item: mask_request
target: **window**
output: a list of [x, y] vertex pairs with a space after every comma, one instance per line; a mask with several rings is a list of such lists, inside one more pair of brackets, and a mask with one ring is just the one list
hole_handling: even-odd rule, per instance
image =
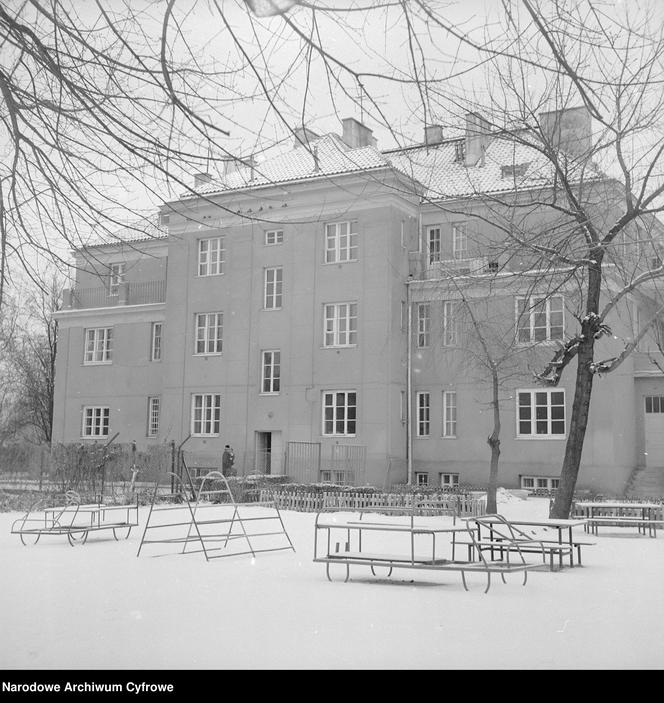
[[125, 263], [116, 263], [110, 265], [109, 290], [109, 296], [119, 296], [119, 289], [125, 278]]
[[466, 223], [457, 223], [452, 225], [452, 229], [453, 259], [464, 259], [468, 257], [468, 248], [467, 227]]
[[198, 243], [198, 276], [208, 276], [223, 274], [224, 253], [225, 255], [224, 244], [224, 237], [214, 237], [212, 238], [200, 239]]
[[443, 429], [442, 433], [443, 437], [456, 438], [457, 432], [457, 408], [456, 391], [443, 391]]
[[261, 392], [265, 394], [275, 394], [280, 392], [280, 350], [268, 350], [262, 352], [262, 365]]
[[110, 363], [112, 359], [112, 339], [113, 328], [94, 328], [86, 330], [86, 337], [84, 361], [85, 364]]
[[218, 354], [222, 352], [223, 320], [223, 313], [219, 312], [203, 313], [196, 315], [196, 327], [195, 354], [201, 355]]
[[653, 414], [664, 413], [664, 396], [645, 396], [645, 412], [648, 414]]
[[459, 473], [439, 473], [440, 481], [440, 486], [444, 488], [447, 487], [455, 487], [459, 485]]
[[265, 268], [264, 285], [264, 309], [268, 310], [277, 309], [281, 309], [282, 305], [283, 281], [283, 272], [282, 267]]
[[430, 434], [430, 396], [429, 392], [418, 392], [416, 396], [417, 414], [417, 437], [428, 437]]
[[559, 478], [549, 477], [521, 476], [521, 489], [537, 489], [554, 490], [559, 487]]
[[443, 346], [456, 346], [458, 341], [457, 307], [454, 301], [443, 301], [443, 334], [442, 336]]
[[430, 338], [430, 303], [421, 303], [417, 305], [417, 347], [425, 347], [429, 346]]
[[517, 394], [517, 437], [555, 437], [562, 438], [565, 434], [565, 390], [519, 390]]
[[464, 162], [465, 158], [465, 142], [466, 141], [462, 140], [455, 143], [455, 157], [454, 161], [458, 163], [459, 162]]
[[265, 232], [265, 245], [274, 245], [283, 243], [283, 230], [270, 230]]
[[357, 344], [357, 303], [344, 303], [324, 304], [324, 346], [328, 347], [349, 346], [353, 346]]
[[220, 428], [221, 398], [220, 394], [196, 394], [192, 396], [192, 413], [191, 434], [195, 436], [219, 436]]
[[148, 397], [148, 414], [147, 437], [154, 437], [158, 435], [159, 429], [160, 407], [160, 397]]
[[325, 263], [338, 263], [358, 260], [358, 243], [357, 222], [341, 222], [337, 223], [326, 224], [325, 229]]
[[428, 486], [428, 472], [415, 472], [415, 477], [416, 485], [421, 486]]
[[440, 226], [436, 226], [427, 228], [427, 247], [429, 264], [441, 261], [441, 231]]
[[323, 394], [323, 435], [356, 435], [357, 404], [356, 391], [325, 391]]
[[562, 340], [564, 327], [563, 314], [563, 297], [559, 295], [549, 297], [537, 296], [517, 298], [517, 315], [518, 343], [544, 342], [558, 340]]
[[82, 437], [105, 437], [109, 435], [109, 431], [110, 407], [93, 407], [89, 406], [83, 408], [83, 414]]
[[151, 350], [150, 357], [151, 361], [161, 361], [162, 324], [160, 321], [152, 323], [151, 336]]

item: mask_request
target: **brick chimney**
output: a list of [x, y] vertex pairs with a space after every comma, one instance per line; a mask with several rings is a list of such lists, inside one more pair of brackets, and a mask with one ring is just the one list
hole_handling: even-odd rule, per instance
[[591, 147], [591, 117], [585, 106], [555, 110], [540, 113], [540, 126], [544, 137], [554, 149], [565, 152], [577, 158], [589, 156], [589, 151]]
[[484, 165], [484, 154], [489, 142], [489, 136], [490, 126], [489, 122], [478, 113], [466, 113], [465, 146], [465, 165], [468, 166]]
[[425, 127], [425, 145], [431, 145], [440, 144], [443, 140], [443, 130], [442, 126], [438, 125], [429, 125]]
[[377, 141], [372, 135], [372, 131], [359, 121], [353, 118], [346, 118], [342, 120], [343, 132], [342, 139], [349, 147], [354, 148], [377, 145]]
[[307, 128], [303, 127], [298, 127], [293, 130], [294, 134], [293, 144], [293, 148], [298, 148], [304, 144], [305, 145], [309, 142], [319, 138], [320, 135]]
[[211, 182], [212, 178], [211, 174], [204, 172], [194, 173], [194, 188], [197, 188]]

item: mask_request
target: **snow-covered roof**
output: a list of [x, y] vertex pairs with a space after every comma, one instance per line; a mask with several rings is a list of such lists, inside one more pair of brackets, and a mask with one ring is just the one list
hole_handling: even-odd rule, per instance
[[138, 220], [116, 231], [112, 232], [108, 231], [103, 237], [99, 237], [88, 244], [81, 246], [79, 250], [99, 247], [120, 246], [128, 244], [153, 240], [163, 240], [168, 238], [168, 232], [159, 223], [158, 215]]

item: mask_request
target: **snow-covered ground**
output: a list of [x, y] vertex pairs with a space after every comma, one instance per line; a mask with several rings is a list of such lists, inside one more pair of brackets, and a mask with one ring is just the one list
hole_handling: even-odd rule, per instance
[[[142, 508], [141, 525], [127, 541], [115, 542], [109, 532], [93, 533], [85, 545], [72, 548], [64, 537], [45, 537], [34, 547], [24, 547], [9, 528], [19, 513], [0, 514], [0, 669], [250, 669], [421, 668], [428, 669], [663, 668], [662, 624], [664, 620], [664, 533], [654, 540], [631, 529], [605, 529], [583, 553], [584, 566], [558, 572], [532, 571], [524, 588], [515, 574], [504, 585], [498, 577], [486, 595], [479, 575], [471, 577], [471, 592], [464, 591], [459, 573], [397, 570], [388, 581], [383, 573], [373, 577], [367, 567], [351, 567], [351, 581], [327, 582], [324, 564], [312, 563], [314, 514], [283, 511], [282, 518], [297, 551], [270, 552], [205, 561], [203, 554], [180, 554], [177, 545], [145, 545], [140, 557], [136, 555], [147, 510]], [[547, 517], [548, 499], [521, 500], [502, 493], [498, 509], [508, 517]]]

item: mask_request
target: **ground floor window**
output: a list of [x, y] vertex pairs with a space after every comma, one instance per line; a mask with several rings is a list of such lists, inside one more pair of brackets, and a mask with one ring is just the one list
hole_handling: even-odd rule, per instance
[[220, 394], [194, 394], [192, 397], [192, 416], [191, 433], [195, 436], [219, 436], [220, 428], [221, 397]]
[[106, 407], [85, 407], [83, 410], [83, 417], [82, 436], [87, 437], [103, 437], [108, 436], [109, 432], [110, 408]]
[[323, 391], [323, 435], [331, 435], [354, 436], [356, 432], [357, 406], [357, 399], [355, 391]]
[[148, 418], [147, 437], [154, 437], [158, 435], [159, 429], [160, 405], [160, 397], [148, 397]]
[[559, 488], [559, 478], [547, 477], [521, 476], [521, 488], [530, 490], [541, 489], [551, 490]]
[[440, 473], [440, 486], [444, 488], [449, 487], [454, 487], [459, 485], [459, 473]]
[[415, 481], [416, 485], [421, 486], [428, 486], [428, 472], [415, 472]]

